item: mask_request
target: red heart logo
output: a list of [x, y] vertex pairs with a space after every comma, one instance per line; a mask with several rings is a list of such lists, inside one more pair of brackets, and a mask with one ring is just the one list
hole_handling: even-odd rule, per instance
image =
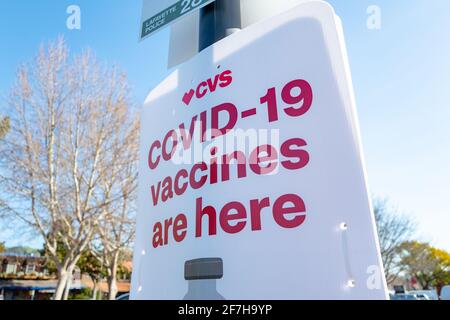
[[184, 94], [182, 101], [183, 101], [188, 107], [192, 99], [195, 92], [192, 88], [190, 91]]

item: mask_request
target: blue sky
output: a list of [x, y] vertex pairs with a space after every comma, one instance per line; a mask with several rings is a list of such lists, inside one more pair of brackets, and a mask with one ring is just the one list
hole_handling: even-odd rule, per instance
[[[450, 0], [329, 0], [343, 21], [354, 82], [371, 190], [374, 195], [387, 196], [403, 212], [417, 220], [419, 237], [437, 246], [450, 251], [450, 119]], [[141, 103], [150, 89], [159, 83], [169, 73], [166, 69], [169, 33], [167, 29], [142, 42], [138, 42], [141, 0], [0, 0], [0, 38], [2, 42], [0, 53], [0, 95], [7, 94], [14, 78], [15, 70], [20, 63], [31, 60], [40, 43], [53, 39], [63, 34], [74, 53], [89, 46], [95, 51], [98, 57], [127, 71], [132, 86], [135, 104]], [[82, 29], [70, 31], [66, 27], [67, 7], [73, 4], [80, 5], [82, 16]], [[367, 15], [366, 10], [369, 5], [379, 5], [382, 13], [382, 30], [369, 30], [366, 26]], [[22, 240], [14, 236], [14, 231], [0, 233], [0, 241], [7, 241], [7, 245], [18, 245]], [[38, 241], [31, 241], [31, 245], [37, 245]]]

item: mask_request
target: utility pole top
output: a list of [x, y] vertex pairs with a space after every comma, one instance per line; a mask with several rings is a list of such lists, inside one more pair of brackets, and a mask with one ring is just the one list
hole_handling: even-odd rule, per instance
[[199, 51], [201, 51], [209, 46], [231, 34], [240, 30], [242, 26], [241, 19], [241, 0], [216, 0], [216, 1], [202, 8], [200, 12], [199, 31]]
[[227, 36], [235, 32], [245, 28], [264, 19], [278, 14], [290, 9], [307, 0], [218, 0], [206, 6], [201, 10], [185, 17], [182, 21], [175, 23], [171, 28], [171, 33], [168, 64], [169, 68], [174, 67], [190, 59], [199, 52]]

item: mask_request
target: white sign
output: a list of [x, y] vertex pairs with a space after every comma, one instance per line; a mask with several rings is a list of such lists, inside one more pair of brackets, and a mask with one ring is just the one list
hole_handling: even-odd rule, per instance
[[164, 80], [147, 98], [142, 115], [141, 158], [139, 189], [139, 208], [131, 298], [140, 299], [387, 299], [387, 292], [362, 156], [351, 82], [342, 35], [333, 9], [323, 1], [306, 2], [285, 13], [249, 27], [228, 37], [203, 51]]
[[147, 37], [168, 25], [176, 21], [187, 14], [199, 9], [215, 0], [143, 0], [142, 20], [141, 23], [140, 38], [143, 39]]

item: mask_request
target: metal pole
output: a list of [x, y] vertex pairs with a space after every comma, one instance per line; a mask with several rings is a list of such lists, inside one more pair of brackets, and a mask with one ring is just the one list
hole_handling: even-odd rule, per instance
[[215, 2], [207, 5], [200, 10], [199, 34], [199, 52], [213, 44], [214, 44], [215, 40]]
[[218, 41], [241, 29], [241, 5], [240, 0], [216, 0], [216, 1], [202, 8], [200, 12], [199, 39], [199, 52]]
[[216, 0], [216, 42], [224, 38], [241, 29], [241, 9], [240, 0]]

